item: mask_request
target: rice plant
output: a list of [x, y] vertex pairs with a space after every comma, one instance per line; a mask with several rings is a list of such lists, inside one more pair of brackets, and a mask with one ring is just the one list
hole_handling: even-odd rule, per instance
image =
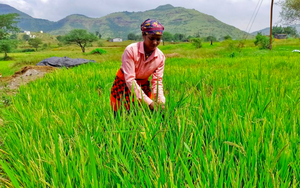
[[300, 176], [300, 77], [300, 67], [297, 54], [253, 50], [253, 54], [261, 54], [252, 56], [246, 52], [233, 58], [221, 55], [210, 58], [193, 58], [187, 57], [167, 59], [164, 77], [164, 89], [167, 103], [165, 111], [150, 112], [147, 108], [137, 107], [130, 113], [120, 113], [116, 118], [110, 108], [109, 96], [116, 72], [120, 66], [120, 61], [107, 61], [103, 63], [83, 65], [72, 69], [63, 69], [47, 75], [45, 78], [21, 87], [16, 95], [11, 97], [11, 105], [1, 109], [1, 117], [5, 124], [0, 128], [1, 146], [0, 152], [1, 178], [3, 185], [17, 187], [226, 187], [298, 187]]

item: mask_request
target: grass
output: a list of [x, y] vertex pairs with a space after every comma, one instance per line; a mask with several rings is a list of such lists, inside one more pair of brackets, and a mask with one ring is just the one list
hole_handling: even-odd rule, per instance
[[14, 63], [14, 61], [0, 61], [0, 74], [1, 72], [2, 76], [6, 76], [11, 75], [14, 73], [14, 69], [13, 71], [12, 66]]
[[[175, 52], [181, 56], [167, 59], [164, 76], [164, 90], [166, 98], [166, 111], [150, 113], [147, 109], [138, 110], [134, 113], [124, 114], [114, 118], [109, 101], [110, 91], [116, 72], [121, 64], [119, 59], [124, 47], [107, 48], [106, 61], [99, 59], [102, 63], [84, 65], [70, 69], [65, 69], [46, 75], [45, 78], [21, 87], [17, 95], [11, 96], [9, 105], [2, 104], [1, 114], [4, 124], [1, 128], [1, 150], [2, 181], [6, 186], [39, 187], [210, 187], [298, 187], [300, 176], [300, 134], [300, 85], [298, 55], [290, 52], [290, 47], [282, 45], [275, 46], [273, 51], [262, 51], [248, 45], [241, 52], [230, 49], [224, 44], [220, 43], [214, 48], [208, 45], [196, 50], [189, 44], [170, 44], [160, 47], [165, 54]], [[34, 53], [41, 57], [51, 52]], [[234, 51], [237, 56], [229, 57]]]

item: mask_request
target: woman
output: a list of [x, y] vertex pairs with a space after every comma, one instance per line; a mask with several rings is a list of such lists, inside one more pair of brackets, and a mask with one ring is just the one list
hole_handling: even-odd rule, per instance
[[[164, 26], [157, 21], [152, 19], [147, 19], [141, 24], [141, 28], [143, 39], [143, 41], [131, 44], [127, 46], [122, 56], [122, 63], [121, 67], [118, 71], [111, 91], [111, 107], [116, 112], [124, 106], [126, 110], [130, 110], [130, 100], [134, 103], [135, 97], [140, 102], [145, 102], [152, 111], [159, 105], [164, 109], [165, 99], [163, 92], [163, 74], [165, 62], [165, 56], [157, 47], [161, 42]], [[152, 74], [151, 86], [152, 84], [152, 90], [150, 87], [150, 83], [148, 79]], [[132, 91], [136, 97], [131, 96]]]

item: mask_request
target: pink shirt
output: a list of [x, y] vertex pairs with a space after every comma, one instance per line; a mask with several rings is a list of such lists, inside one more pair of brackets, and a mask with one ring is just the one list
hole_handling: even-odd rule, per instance
[[[165, 98], [163, 92], [163, 74], [165, 62], [165, 57], [163, 53], [157, 48], [147, 60], [145, 60], [144, 46], [142, 41], [137, 43], [134, 43], [127, 46], [122, 56], [122, 63], [121, 68], [124, 74], [126, 84], [130, 91], [133, 88], [136, 95], [137, 99], [143, 99], [149, 106], [153, 101], [143, 92], [138, 84], [137, 85], [136, 79], [145, 79], [149, 77], [153, 74], [151, 82], [152, 86], [153, 100], [158, 96], [158, 102], [165, 103]], [[159, 88], [157, 92], [157, 87]], [[157, 85], [158, 81], [158, 87]]]

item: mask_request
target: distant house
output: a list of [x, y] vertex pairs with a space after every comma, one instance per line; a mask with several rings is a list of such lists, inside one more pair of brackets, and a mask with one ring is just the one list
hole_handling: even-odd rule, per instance
[[23, 31], [26, 35], [30, 35], [30, 31]]
[[109, 40], [111, 41], [109, 42], [122, 42], [122, 39], [120, 38], [114, 38]]
[[275, 33], [274, 38], [279, 39], [287, 39], [287, 34], [276, 34]]
[[31, 39], [32, 37], [33, 39], [36, 38], [36, 35], [29, 35]]
[[42, 29], [40, 32], [41, 33], [43, 33]]

